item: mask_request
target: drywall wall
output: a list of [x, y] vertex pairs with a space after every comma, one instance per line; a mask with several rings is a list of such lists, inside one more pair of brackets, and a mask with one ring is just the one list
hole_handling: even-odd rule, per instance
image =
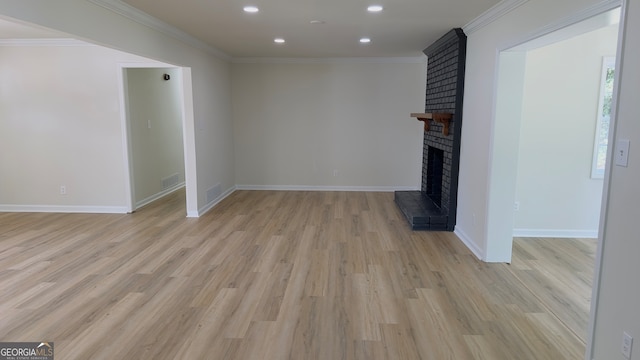
[[[526, 54], [522, 52], [500, 52], [499, 61], [496, 104], [495, 115], [497, 119], [510, 119], [494, 127], [491, 158], [492, 170], [497, 174], [507, 174], [517, 168], [518, 152], [518, 138], [522, 108], [522, 99], [524, 87], [524, 79], [526, 60]], [[511, 235], [514, 228], [502, 226], [504, 223], [513, 224], [513, 208], [506, 208], [501, 205], [509, 196], [513, 197], [516, 185], [515, 181], [508, 183], [500, 184], [501, 188], [497, 189], [495, 184], [491, 184], [495, 196], [490, 199], [487, 214], [493, 214], [502, 220], [498, 223], [490, 222], [486, 224], [488, 232], [494, 237], [508, 239], [501, 247], [492, 253], [493, 258], [510, 258], [512, 247]], [[476, 254], [482, 253], [482, 249], [472, 248]]]
[[640, 302], [640, 286], [638, 286], [638, 274], [640, 274], [640, 263], [637, 258], [640, 253], [640, 243], [638, 235], [638, 203], [640, 203], [640, 192], [638, 188], [640, 180], [640, 105], [637, 95], [640, 91], [640, 69], [637, 65], [640, 61], [640, 44], [637, 40], [636, 34], [640, 33], [640, 0], [627, 0], [626, 19], [624, 26], [621, 57], [622, 63], [617, 69], [619, 82], [618, 106], [615, 114], [614, 139], [625, 139], [630, 140], [629, 162], [627, 167], [611, 166], [605, 217], [603, 229], [601, 275], [595, 305], [596, 312], [592, 359], [602, 360], [617, 359], [624, 359], [621, 353], [622, 338], [624, 330], [635, 339], [631, 360], [640, 360], [640, 313], [637, 309]]
[[239, 187], [255, 188], [391, 190], [420, 188], [423, 127], [421, 123], [410, 117], [410, 112], [424, 112], [426, 57], [409, 60], [330, 60], [318, 62], [258, 63], [233, 63], [233, 109], [235, 130], [236, 176]]
[[514, 216], [514, 234], [522, 236], [582, 237], [586, 236], [597, 237], [601, 203], [603, 180], [591, 178], [591, 166], [597, 118], [597, 113], [603, 57], [616, 55], [618, 25], [616, 24], [557, 43], [527, 52], [519, 145], [518, 170], [515, 199], [520, 205]]
[[594, 12], [611, 8], [612, 2], [602, 2], [587, 0], [571, 0], [560, 2], [548, 0], [529, 0], [483, 27], [467, 29], [468, 38], [462, 135], [458, 206], [456, 233], [481, 259], [493, 262], [510, 262], [513, 222], [503, 216], [503, 212], [512, 211], [515, 197], [516, 166], [505, 169], [499, 165], [517, 153], [517, 146], [512, 145], [502, 148], [509, 143], [504, 137], [519, 135], [495, 132], [511, 119], [496, 119], [496, 99], [498, 59], [501, 51], [529, 40], [540, 34], [560, 27]]
[[182, 89], [187, 101], [185, 105], [185, 136], [187, 180], [187, 211], [189, 216], [197, 216], [212, 206], [218, 198], [207, 202], [206, 195], [207, 190], [217, 185], [222, 189], [222, 196], [235, 188], [233, 144], [233, 127], [231, 118], [230, 73], [229, 62], [223, 54], [201, 46], [197, 47], [135, 21], [90, 1], [78, 0], [62, 0], [54, 2], [43, 2], [35, 0], [12, 1], [2, 0], [0, 4], [0, 15], [43, 26], [71, 34], [78, 38], [123, 51], [179, 66], [185, 67], [187, 87]]
[[[120, 100], [117, 62], [149, 62], [148, 59], [93, 45], [59, 46], [52, 42], [47, 46], [0, 46], [0, 115], [0, 209], [16, 211], [73, 211], [126, 212], [125, 167], [120, 111]], [[60, 186], [65, 186], [65, 194], [60, 194]]]
[[177, 188], [184, 186], [185, 173], [184, 160], [182, 114], [183, 110], [181, 88], [182, 79], [180, 70], [175, 68], [127, 68], [125, 71], [126, 87], [126, 103], [129, 133], [129, 138], [134, 200], [136, 207], [140, 207]]

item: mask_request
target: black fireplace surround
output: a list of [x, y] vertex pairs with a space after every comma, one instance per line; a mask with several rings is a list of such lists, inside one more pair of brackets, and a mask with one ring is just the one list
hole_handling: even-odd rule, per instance
[[407, 218], [413, 230], [438, 230], [453, 231], [456, 223], [456, 214], [462, 111], [464, 86], [464, 76], [466, 52], [466, 36], [461, 29], [453, 29], [423, 51], [428, 56], [425, 113], [447, 113], [452, 114], [447, 135], [443, 129], [443, 124], [430, 120], [424, 131], [421, 191], [395, 191], [395, 200], [400, 209]]

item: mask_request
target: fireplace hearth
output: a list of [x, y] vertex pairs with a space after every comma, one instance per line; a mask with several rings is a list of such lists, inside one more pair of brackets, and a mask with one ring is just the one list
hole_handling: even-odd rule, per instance
[[422, 183], [420, 191], [396, 191], [395, 201], [408, 220], [413, 230], [439, 230], [454, 231], [456, 217], [457, 195], [464, 79], [464, 72], [466, 48], [466, 37], [461, 29], [453, 29], [423, 51], [428, 56], [425, 113], [412, 113], [411, 115], [424, 123], [423, 159], [422, 166]]

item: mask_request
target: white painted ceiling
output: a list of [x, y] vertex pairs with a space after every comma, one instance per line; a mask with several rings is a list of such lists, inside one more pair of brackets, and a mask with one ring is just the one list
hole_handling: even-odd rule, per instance
[[[479, 0], [470, 5], [462, 4], [463, 0], [424, 0], [355, 0], [349, 3], [339, 4], [339, 0], [245, 0], [207, 0], [183, 0], [179, 3], [168, 0], [116, 0], [89, 0], [138, 19], [142, 16], [153, 19], [154, 25], [184, 32], [233, 58], [253, 57], [300, 58], [347, 57], [389, 57], [418, 56], [422, 50], [454, 27], [462, 27], [496, 4], [500, 0]], [[526, 51], [567, 39], [603, 27], [618, 23], [621, 9], [615, 9], [512, 48], [513, 51]], [[68, 39], [73, 37], [61, 32], [7, 18], [0, 17], [0, 41], [30, 39]], [[366, 6], [379, 3], [385, 9], [379, 13], [367, 13]], [[259, 6], [260, 10], [257, 14], [247, 14], [241, 9], [248, 4]], [[371, 37], [372, 43], [364, 45], [357, 40], [363, 36]], [[273, 44], [274, 37], [283, 37], [287, 42], [283, 45]], [[321, 20], [324, 24], [310, 24], [314, 20]]]
[[[499, 0], [266, 0], [89, 0], [118, 10], [137, 19], [141, 12], [175, 28], [234, 58], [256, 57], [295, 58], [375, 57], [399, 57], [420, 55], [422, 50], [453, 28], [462, 27], [501, 1]], [[70, 38], [64, 33], [0, 18], [0, 39], [27, 39]], [[367, 6], [376, 4], [384, 6], [380, 13], [367, 13]], [[247, 5], [253, 5], [261, 9], [256, 13], [245, 13], [242, 8]], [[285, 38], [285, 44], [274, 44], [274, 37]], [[363, 37], [371, 38], [370, 44], [362, 44], [358, 41]], [[322, 24], [311, 24], [315, 20]]]
[[[134, 19], [143, 12], [195, 38], [233, 58], [258, 57], [292, 58], [391, 57], [418, 56], [422, 50], [453, 28], [462, 27], [498, 3], [499, 0], [267, 0], [89, 0], [95, 3], [117, 8], [121, 12], [132, 14]], [[65, 34], [47, 29], [0, 19], [0, 39], [27, 39], [70, 38]], [[367, 7], [374, 4], [385, 7], [380, 13], [367, 13]], [[260, 9], [258, 13], [249, 14], [243, 11], [245, 5], [254, 5]], [[282, 37], [287, 41], [283, 44], [274, 44], [274, 37]], [[363, 37], [371, 38], [370, 44], [362, 44], [358, 41]], [[315, 19], [322, 24], [311, 24]]]
[[[123, 0], [128, 4], [187, 33], [234, 58], [253, 57], [303, 58], [344, 57], [383, 57], [416, 56], [425, 48], [453, 28], [462, 27], [499, 2], [498, 0], [268, 0]], [[382, 5], [385, 9], [378, 13], [367, 13], [367, 7], [374, 4]], [[261, 10], [257, 13], [245, 13], [242, 8], [247, 5], [255, 5]], [[285, 44], [276, 44], [272, 41], [278, 36], [286, 40]], [[366, 44], [358, 43], [361, 37], [369, 37], [372, 43]], [[94, 2], [113, 2], [121, 0], [94, 0]], [[324, 24], [310, 24], [314, 20], [320, 20]]]

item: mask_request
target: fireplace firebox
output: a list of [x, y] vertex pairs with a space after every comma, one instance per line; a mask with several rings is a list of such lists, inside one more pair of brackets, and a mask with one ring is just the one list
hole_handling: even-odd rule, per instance
[[443, 171], [444, 151], [428, 145], [427, 165], [426, 189], [425, 194], [433, 201], [436, 206], [441, 207], [442, 203], [442, 185]]

